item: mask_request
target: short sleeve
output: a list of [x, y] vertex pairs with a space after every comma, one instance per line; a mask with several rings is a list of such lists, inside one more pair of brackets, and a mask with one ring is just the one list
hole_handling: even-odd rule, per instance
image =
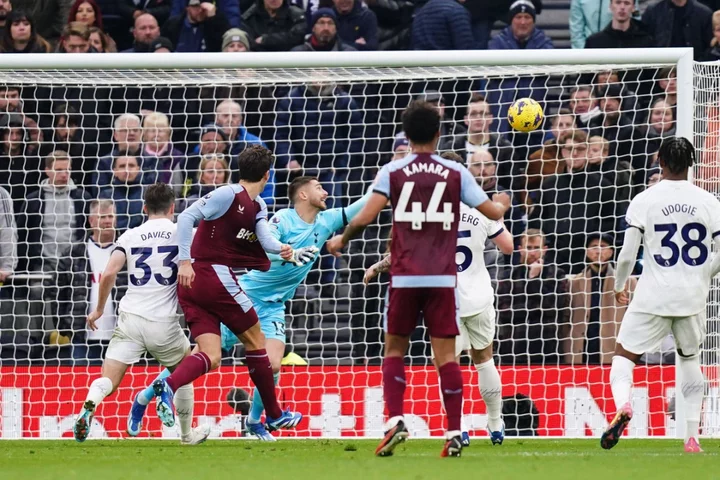
[[389, 164], [386, 164], [379, 172], [376, 178], [375, 184], [373, 187], [373, 192], [381, 194], [390, 199], [390, 177]]
[[127, 255], [127, 249], [130, 248], [129, 245], [130, 242], [129, 239], [132, 233], [132, 230], [128, 230], [119, 237], [116, 241], [113, 251], [121, 251]]
[[490, 240], [494, 238], [501, 234], [504, 230], [504, 223], [500, 220], [496, 221], [488, 219], [486, 219], [485, 226], [487, 232], [487, 236]]
[[220, 217], [226, 213], [234, 201], [236, 193], [231, 185], [225, 185], [202, 197], [187, 210], [190, 210], [197, 205], [199, 211], [205, 220], [214, 220]]
[[282, 241], [283, 236], [287, 234], [286, 222], [284, 213], [288, 210], [284, 209], [275, 213], [269, 221], [270, 233], [277, 239]]
[[266, 202], [259, 196], [254, 199], [258, 202], [259, 206], [259, 210], [257, 214], [256, 215], [256, 221], [263, 219], [267, 219], [268, 215], [268, 211]]
[[487, 195], [477, 183], [475, 179], [469, 171], [463, 165], [460, 170], [461, 176], [461, 201], [470, 207], [475, 208], [489, 199]]
[[640, 232], [644, 233], [645, 227], [644, 215], [642, 215], [643, 205], [640, 200], [636, 197], [630, 204], [626, 212], [625, 223], [626, 221], [627, 228], [637, 228]]
[[711, 201], [712, 208], [710, 209], [711, 223], [712, 221], [711, 227], [713, 239], [717, 238], [717, 236], [720, 236], [720, 201], [713, 197], [710, 201]]
[[327, 210], [321, 213], [322, 218], [325, 225], [330, 232], [334, 232], [345, 226], [347, 223], [347, 218], [343, 208], [336, 208]]

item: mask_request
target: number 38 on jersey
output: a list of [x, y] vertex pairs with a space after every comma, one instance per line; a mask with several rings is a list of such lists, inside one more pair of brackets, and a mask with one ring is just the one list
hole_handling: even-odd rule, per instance
[[455, 221], [455, 215], [452, 210], [452, 202], [442, 202], [442, 210], [440, 209], [443, 196], [448, 182], [436, 182], [426, 210], [424, 212], [422, 202], [417, 201], [413, 201], [408, 211], [408, 206], [416, 183], [409, 181], [404, 183], [394, 211], [394, 220], [397, 222], [411, 222], [413, 230], [421, 230], [423, 227], [423, 223], [443, 223], [443, 230], [451, 230], [453, 222]]

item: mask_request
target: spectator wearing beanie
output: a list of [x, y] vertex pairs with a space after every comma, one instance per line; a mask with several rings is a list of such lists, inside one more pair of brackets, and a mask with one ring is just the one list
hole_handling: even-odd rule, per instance
[[376, 15], [364, 5], [361, 0], [333, 0], [334, 10], [337, 17], [336, 25], [338, 36], [342, 39], [344, 43], [353, 47], [357, 50], [377, 50], [378, 46], [378, 24]]
[[247, 33], [251, 41], [251, 51], [288, 51], [302, 43], [307, 27], [303, 9], [291, 4], [289, 0], [257, 0], [243, 15], [243, 28]]
[[246, 32], [238, 28], [232, 28], [223, 34], [222, 52], [246, 52], [250, 51], [250, 40]]
[[161, 35], [169, 39], [175, 46], [177, 52], [220, 52], [222, 44], [222, 34], [230, 28], [226, 19], [222, 12], [217, 10], [213, 4], [199, 0], [187, 0], [187, 6], [184, 14], [171, 17], [161, 28]]
[[150, 43], [149, 50], [150, 53], [169, 53], [173, 52], [173, 46], [172, 42], [168, 39], [164, 37], [160, 36], [155, 39]]
[[631, 0], [610, 0], [610, 9], [612, 18], [609, 24], [602, 30], [592, 35], [586, 40], [585, 48], [645, 48], [654, 46], [654, 40], [643, 23], [632, 18], [634, 6]]
[[311, 33], [304, 44], [294, 48], [293, 51], [355, 51], [355, 48], [344, 43], [338, 35], [337, 28], [337, 17], [333, 9], [327, 8], [320, 8], [313, 13], [311, 23]]
[[532, 2], [528, 0], [517, 0], [510, 6], [510, 25], [505, 28], [492, 39], [489, 44], [489, 49], [500, 49], [504, 50], [521, 49], [550, 49], [554, 48], [551, 38], [545, 34], [545, 32], [535, 26], [536, 14], [536, 10]]
[[473, 36], [471, 24], [471, 16], [468, 10], [460, 4], [467, 0], [430, 0], [416, 12], [413, 22], [411, 37], [411, 47], [415, 50], [462, 50], [478, 48]]
[[642, 17], [643, 22], [654, 39], [656, 47], [692, 47], [694, 51], [694, 56], [696, 60], [700, 59], [713, 38], [712, 21], [712, 10], [696, 0], [663, 0], [647, 8]]

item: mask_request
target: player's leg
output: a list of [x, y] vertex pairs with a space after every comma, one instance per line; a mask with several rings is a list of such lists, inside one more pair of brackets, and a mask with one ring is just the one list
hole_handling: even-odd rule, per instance
[[425, 320], [438, 367], [438, 371], [447, 418], [446, 441], [441, 456], [460, 456], [462, 448], [461, 427], [463, 391], [463, 383], [461, 371], [456, 358], [456, 338], [459, 334], [459, 314], [455, 289], [451, 288], [429, 288], [423, 290], [422, 306]]
[[389, 291], [384, 319], [385, 323], [385, 348], [382, 368], [384, 401], [389, 418], [384, 427], [385, 435], [376, 449], [375, 454], [379, 456], [392, 456], [395, 448], [407, 439], [409, 434], [404, 422], [404, 396], [406, 385], [404, 357], [407, 351], [411, 334], [416, 326], [420, 310], [417, 289], [399, 289], [390, 287]]
[[[461, 319], [459, 326], [460, 334], [456, 339], [455, 350], [456, 354], [455, 360], [459, 365], [461, 356], [464, 351], [469, 351], [470, 347], [467, 331]], [[468, 447], [470, 444], [469, 428], [461, 418], [461, 432], [462, 443], [464, 447]], [[437, 359], [436, 361], [434, 350], [431, 347], [432, 362], [439, 376]], [[443, 401], [443, 408], [444, 404], [441, 384], [438, 387], [441, 401]]]
[[676, 344], [678, 356], [678, 362], [682, 377], [680, 387], [684, 400], [683, 405], [686, 423], [685, 428], [685, 451], [689, 453], [702, 453], [699, 442], [699, 431], [703, 400], [705, 389], [705, 382], [700, 363], [700, 351], [702, 343], [706, 335], [706, 320], [705, 311], [695, 316], [673, 320], [672, 329]]
[[76, 441], [83, 442], [87, 437], [90, 431], [96, 408], [102, 401], [106, 397], [113, 393], [119, 385], [129, 365], [106, 357], [103, 366], [101, 376], [93, 381], [90, 386], [81, 411], [76, 418], [73, 428], [73, 433]]
[[633, 371], [641, 356], [648, 351], [655, 351], [661, 344], [663, 340], [671, 331], [671, 323], [669, 319], [639, 312], [626, 312], [620, 327], [616, 343], [616, 348], [612, 363], [609, 380], [617, 413], [601, 437], [601, 447], [605, 449], [611, 449], [617, 444], [633, 416], [631, 397], [633, 382]]

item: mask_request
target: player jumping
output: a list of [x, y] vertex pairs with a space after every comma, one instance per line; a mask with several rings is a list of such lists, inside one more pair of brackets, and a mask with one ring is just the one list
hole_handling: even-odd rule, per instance
[[[501, 445], [504, 440], [504, 424], [501, 417], [502, 411], [502, 389], [501, 380], [493, 359], [493, 342], [495, 334], [496, 317], [493, 305], [494, 295], [490, 275], [485, 265], [484, 258], [485, 243], [489, 237], [504, 255], [510, 255], [514, 248], [512, 235], [505, 228], [502, 221], [491, 221], [475, 210], [461, 203], [460, 208], [461, 217], [458, 232], [456, 255], [458, 278], [458, 287], [460, 318], [460, 333], [455, 348], [457, 362], [462, 351], [468, 351], [478, 372], [478, 383], [481, 396], [486, 405], [488, 418], [488, 432], [493, 445]], [[368, 268], [364, 277], [365, 284], [380, 273], [390, 271], [391, 255], [387, 255], [384, 259]], [[463, 428], [462, 435], [463, 446], [469, 446], [469, 435]]]
[[[95, 323], [103, 314], [108, 296], [113, 288], [118, 273], [127, 262], [129, 277], [128, 290], [119, 306], [119, 320], [108, 347], [102, 369], [102, 376], [92, 382], [81, 412], [77, 417], [73, 428], [74, 438], [82, 443], [88, 436], [96, 408], [104, 398], [116, 390], [129, 366], [138, 362], [147, 351], [162, 365], [172, 370], [190, 353], [190, 344], [177, 319], [178, 300], [177, 295], [177, 258], [179, 249], [176, 231], [177, 225], [173, 223], [175, 197], [172, 189], [163, 182], [148, 187], [144, 196], [144, 211], [149, 218], [142, 226], [128, 230], [118, 240], [100, 280], [97, 307], [87, 318], [88, 329], [96, 330]], [[210, 426], [191, 428], [194, 397], [192, 383], [177, 389], [175, 397], [180, 419], [181, 443], [193, 445], [205, 442], [210, 432]]]
[[[241, 288], [233, 271], [234, 267], [267, 271], [271, 265], [266, 253], [277, 254], [286, 261], [299, 262], [297, 251], [277, 240], [272, 234], [267, 219], [267, 209], [260, 195], [266, 185], [273, 159], [272, 152], [256, 144], [244, 150], [238, 157], [240, 180], [239, 184], [223, 186], [202, 198], [181, 214], [178, 219], [179, 257], [180, 261], [178, 297], [191, 333], [197, 344], [197, 351], [183, 360], [168, 378], [156, 380], [153, 385], [157, 397], [157, 411], [160, 419], [167, 427], [174, 424], [173, 394], [180, 388], [219, 366], [221, 359], [221, 323], [227, 326], [245, 345], [246, 361], [251, 379], [256, 386], [267, 410], [266, 424], [269, 429], [294, 428], [302, 418], [302, 414], [281, 410], [276, 395], [272, 369], [266, 349], [266, 340], [258, 322], [258, 317], [252, 303]], [[192, 237], [193, 226], [199, 222], [194, 241]]]
[[391, 284], [386, 322], [385, 350], [383, 365], [383, 392], [389, 419], [385, 426], [386, 433], [375, 453], [379, 456], [390, 456], [398, 444], [406, 440], [408, 433], [403, 417], [403, 398], [406, 385], [404, 357], [421, 311], [427, 326], [438, 366], [441, 388], [448, 421], [448, 430], [441, 456], [459, 456], [462, 450], [461, 425], [463, 383], [460, 368], [455, 359], [455, 338], [459, 333], [455, 290], [457, 283], [455, 256], [461, 201], [491, 219], [500, 220], [511, 203], [507, 194], [496, 195], [492, 203], [467, 169], [458, 163], [440, 158], [435, 152], [440, 133], [440, 118], [435, 108], [426, 102], [414, 101], [405, 111], [402, 118], [403, 128], [412, 148], [413, 154], [384, 166], [378, 175], [372, 195], [363, 209], [342, 234], [334, 237], [327, 244], [328, 251], [337, 255], [344, 246], [374, 220], [390, 199], [393, 211]]
[[[671, 332], [676, 344], [682, 381], [679, 386], [685, 401], [685, 452], [702, 452], [698, 441], [704, 381], [699, 358], [700, 349], [706, 333], [706, 304], [711, 278], [717, 273], [720, 255], [710, 261], [711, 241], [720, 249], [720, 203], [712, 194], [688, 182], [688, 171], [694, 163], [695, 151], [689, 140], [678, 137], [663, 139], [658, 156], [663, 173], [662, 181], [633, 198], [625, 216], [628, 228], [619, 258], [614, 290], [617, 303], [629, 306], [621, 324], [610, 374], [610, 383], [617, 414], [601, 438], [601, 447], [608, 450], [616, 445], [632, 417], [631, 394], [634, 366], [645, 352], [656, 351]], [[644, 268], [631, 302], [626, 283], [634, 264], [641, 241], [644, 245]]]
[[[345, 208], [327, 209], [326, 202], [328, 194], [315, 177], [304, 176], [297, 178], [290, 184], [288, 194], [294, 207], [278, 211], [270, 220], [270, 232], [278, 241], [292, 244], [306, 263], [300, 265], [286, 261], [277, 255], [269, 255], [271, 266], [267, 272], [254, 270], [239, 278], [240, 286], [252, 302], [258, 315], [261, 329], [267, 340], [267, 348], [276, 386], [279, 380], [282, 359], [284, 354], [286, 338], [285, 331], [285, 303], [292, 298], [297, 288], [305, 279], [312, 268], [315, 255], [330, 236], [354, 218], [370, 197], [366, 196]], [[267, 431], [261, 420], [264, 408], [261, 396], [256, 389], [253, 394], [251, 408], [246, 424], [247, 431], [263, 441], [275, 441], [274, 437]], [[148, 387], [135, 400], [132, 412], [138, 412], [140, 416], [131, 419], [136, 425], [141, 423], [144, 409], [139, 408], [138, 398], [146, 404], [155, 396], [152, 387]], [[237, 343], [238, 338], [222, 325], [222, 349], [229, 350]], [[169, 374], [165, 371], [161, 376]]]

